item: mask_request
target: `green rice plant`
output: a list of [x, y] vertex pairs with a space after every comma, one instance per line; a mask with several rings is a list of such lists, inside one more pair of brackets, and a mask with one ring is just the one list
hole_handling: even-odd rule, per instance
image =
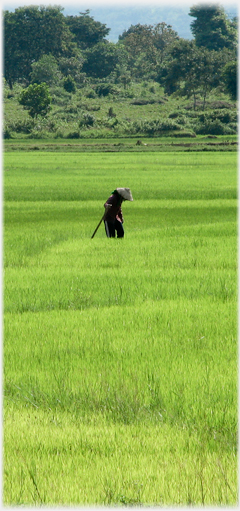
[[[6, 152], [4, 162], [4, 502], [9, 505], [237, 505], [237, 306], [236, 153], [216, 153], [50, 153]], [[103, 213], [103, 204], [115, 186], [130, 186], [135, 201], [123, 203], [125, 239], [107, 239], [102, 224], [92, 240], [92, 234]]]

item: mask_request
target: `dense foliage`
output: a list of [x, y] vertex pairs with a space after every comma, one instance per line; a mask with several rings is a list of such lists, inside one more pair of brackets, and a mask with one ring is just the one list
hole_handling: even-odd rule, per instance
[[[171, 26], [163, 22], [157, 23], [153, 26], [137, 24], [120, 34], [118, 43], [111, 43], [105, 39], [110, 30], [106, 25], [94, 20], [87, 11], [76, 16], [64, 16], [62, 7], [29, 6], [17, 8], [14, 12], [4, 11], [4, 40], [5, 44], [4, 59], [4, 75], [10, 87], [17, 81], [21, 81], [27, 85], [34, 80], [33, 70], [37, 63], [43, 56], [51, 55], [56, 59], [56, 63], [61, 67], [61, 59], [71, 60], [71, 67], [82, 71], [91, 77], [102, 78], [111, 74], [120, 66], [129, 72], [132, 78], [154, 78], [161, 75], [162, 70], [168, 65], [173, 43], [177, 42], [182, 57], [185, 58], [187, 41], [181, 40]], [[191, 25], [192, 32], [195, 38], [193, 42], [194, 46], [217, 52], [227, 48], [236, 59], [237, 35], [237, 26], [236, 19], [230, 21], [221, 7], [207, 6], [190, 8], [190, 16], [195, 18]], [[186, 79], [182, 69], [178, 79]]]
[[20, 104], [24, 105], [29, 111], [30, 117], [35, 117], [38, 115], [45, 116], [50, 109], [51, 97], [50, 98], [48, 87], [44, 82], [40, 84], [32, 84], [21, 92], [19, 100]]
[[95, 45], [103, 41], [105, 37], [109, 34], [110, 30], [106, 25], [95, 21], [89, 14], [89, 10], [85, 11], [87, 12], [82, 13], [78, 16], [66, 16], [66, 23], [74, 37], [74, 41], [76, 41], [78, 47], [83, 50], [90, 48]]
[[6, 11], [4, 13], [4, 75], [10, 86], [15, 82], [19, 80], [25, 80], [29, 84], [32, 68], [32, 64], [38, 61], [42, 56], [51, 54], [57, 58], [64, 56], [69, 58], [76, 54], [77, 50], [73, 40], [73, 36], [66, 23], [65, 18], [59, 7], [30, 6], [17, 8], [14, 13]]
[[191, 29], [194, 36], [196, 45], [200, 47], [204, 46], [210, 50], [217, 50], [224, 48], [235, 49], [237, 42], [237, 20], [233, 18], [233, 21], [228, 20], [224, 11], [224, 10], [217, 5], [210, 5], [202, 6], [203, 5], [191, 7], [189, 15], [196, 18], [191, 24]]
[[237, 98], [237, 73], [238, 71], [237, 66], [237, 62], [235, 61], [231, 61], [227, 63], [223, 69], [223, 72], [222, 72], [225, 85], [227, 91], [234, 100]]
[[[196, 19], [190, 24], [194, 38], [190, 41], [179, 37], [172, 27], [164, 22], [159, 22], [154, 25], [132, 25], [120, 35], [117, 43], [109, 42], [106, 38], [110, 30], [106, 25], [94, 20], [88, 10], [76, 16], [64, 16], [62, 7], [29, 6], [17, 8], [14, 12], [4, 11], [4, 62], [5, 96], [11, 97], [11, 91], [23, 106], [24, 90], [29, 91], [29, 86], [47, 84], [52, 101], [52, 115], [58, 116], [55, 107], [62, 106], [62, 117], [69, 123], [69, 107], [77, 120], [77, 125], [74, 129], [75, 136], [83, 126], [102, 127], [130, 133], [147, 132], [155, 134], [166, 130], [167, 125], [170, 131], [187, 126], [196, 133], [199, 128], [199, 123], [186, 123], [184, 115], [179, 123], [160, 118], [158, 114], [153, 118], [144, 117], [133, 119], [127, 115], [124, 120], [114, 113], [101, 120], [91, 111], [100, 110], [100, 105], [95, 103], [97, 97], [111, 97], [114, 101], [126, 98], [134, 99], [135, 105], [165, 102], [166, 98], [179, 97], [193, 100], [193, 110], [198, 110], [201, 103], [201, 110], [205, 110], [208, 98], [216, 89], [217, 95], [226, 93], [228, 100], [236, 100], [237, 94], [237, 19], [229, 20], [222, 8], [214, 6], [195, 6], [190, 9], [189, 15]], [[149, 97], [145, 98], [143, 90], [137, 98], [136, 91], [137, 85], [142, 83], [149, 84]], [[33, 118], [39, 115], [49, 115], [49, 108], [38, 112], [37, 106], [35, 110], [28, 110]], [[82, 96], [93, 101], [86, 106], [81, 100]], [[73, 94], [76, 98], [76, 105], [68, 106], [69, 99], [73, 104]], [[5, 134], [15, 130], [8, 123], [8, 127]], [[236, 133], [236, 126], [232, 124], [229, 128], [232, 132]], [[56, 118], [49, 123], [56, 126]], [[160, 96], [154, 93], [161, 90]]]

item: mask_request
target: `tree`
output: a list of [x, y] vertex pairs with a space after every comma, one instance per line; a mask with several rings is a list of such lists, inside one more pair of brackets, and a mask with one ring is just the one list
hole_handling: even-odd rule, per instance
[[86, 10], [84, 13], [80, 13], [80, 16], [66, 16], [66, 23], [70, 30], [73, 35], [74, 33], [74, 38], [79, 48], [84, 50], [90, 48], [99, 43], [103, 41], [105, 37], [109, 34], [110, 30], [106, 25], [94, 20], [89, 14], [90, 10]]
[[175, 43], [169, 52], [168, 57], [165, 61], [161, 76], [159, 80], [164, 86], [165, 93], [170, 94], [177, 91], [180, 94], [189, 97], [193, 96], [194, 100], [194, 110], [196, 107], [197, 96], [200, 95], [203, 99], [203, 103], [202, 107], [204, 110], [207, 94], [211, 89], [219, 85], [221, 78], [221, 70], [227, 61], [229, 54], [229, 50], [215, 51], [210, 51], [206, 48], [202, 48], [197, 47], [194, 41], [181, 40]]
[[230, 95], [233, 100], [237, 100], [237, 88], [238, 90], [237, 83], [237, 74], [238, 70], [237, 61], [231, 61], [226, 64], [223, 69], [222, 74], [222, 75], [227, 93]]
[[82, 82], [83, 78], [83, 76], [81, 72], [83, 66], [84, 58], [81, 52], [80, 51], [77, 57], [69, 57], [71, 58], [61, 57], [58, 60], [58, 62], [59, 68], [62, 74], [66, 77], [70, 74], [74, 80], [77, 84]]
[[59, 69], [58, 63], [53, 55], [49, 54], [50, 55], [44, 55], [40, 58], [38, 62], [32, 62], [32, 71], [30, 74], [31, 82], [39, 84], [44, 82], [50, 85], [58, 82], [61, 78], [61, 73]]
[[165, 59], [163, 63], [160, 67], [159, 72], [157, 79], [162, 86], [164, 86], [164, 90], [166, 94], [170, 95], [176, 91], [180, 86], [181, 82], [184, 78], [189, 69], [189, 57], [190, 53], [194, 51], [195, 46], [193, 41], [189, 41], [181, 39], [175, 43], [171, 46]]
[[120, 83], [122, 83], [124, 87], [125, 91], [127, 87], [127, 85], [131, 82], [131, 78], [129, 73], [127, 72], [122, 74], [121, 74], [119, 78]]
[[85, 51], [84, 55], [87, 60], [84, 62], [82, 70], [88, 75], [97, 78], [104, 78], [108, 76], [114, 70], [117, 65], [122, 63], [125, 54], [124, 49], [116, 44], [108, 42], [103, 42], [97, 44], [91, 48]]
[[58, 7], [31, 6], [29, 7], [21, 7], [12, 12], [4, 11], [4, 75], [10, 87], [19, 79], [25, 80], [29, 83], [33, 63], [38, 61], [43, 55], [52, 54], [56, 59], [62, 56], [67, 57], [76, 56], [77, 52], [77, 46], [73, 42], [73, 36], [70, 31], [65, 22], [65, 18], [61, 12], [62, 8]]
[[185, 76], [185, 82], [181, 92], [188, 97], [194, 96], [194, 111], [196, 107], [197, 95], [198, 93], [203, 99], [202, 109], [205, 109], [206, 98], [211, 89], [217, 86], [219, 82], [219, 71], [221, 63], [219, 56], [219, 52], [214, 51], [210, 51], [205, 48], [196, 48], [190, 56], [190, 61], [187, 72]]
[[156, 48], [153, 43], [152, 28], [151, 26], [138, 24], [134, 26], [131, 26], [127, 32], [123, 33], [122, 37], [118, 38], [124, 47], [127, 53], [127, 64], [132, 76], [139, 78], [141, 78], [149, 74], [154, 71], [157, 61], [157, 52]]
[[159, 23], [155, 25], [144, 25], [138, 24], [134, 26], [133, 25], [119, 37], [119, 41], [124, 45], [128, 55], [128, 68], [134, 76], [141, 78], [149, 76], [153, 77], [160, 64], [163, 60], [167, 47], [178, 38], [177, 33], [173, 30], [171, 26], [164, 23]]
[[224, 9], [217, 5], [202, 5], [191, 7], [190, 10], [189, 15], [196, 18], [190, 25], [193, 34], [195, 38], [196, 45], [200, 47], [203, 46], [211, 50], [218, 50], [224, 48], [234, 49], [237, 45], [238, 34], [236, 24], [236, 20], [230, 21], [225, 14]]
[[164, 58], [169, 47], [178, 40], [180, 39], [177, 33], [177, 32], [172, 29], [171, 25], [168, 25], [164, 22], [162, 22], [157, 24], [152, 28], [153, 38], [153, 42], [158, 51], [158, 55], [160, 58], [160, 62], [162, 62]]
[[38, 115], [45, 116], [50, 109], [51, 98], [48, 87], [46, 83], [42, 83], [40, 84], [31, 84], [28, 88], [24, 89], [20, 95], [19, 103], [24, 106], [29, 110], [29, 114], [31, 117], [35, 117]]

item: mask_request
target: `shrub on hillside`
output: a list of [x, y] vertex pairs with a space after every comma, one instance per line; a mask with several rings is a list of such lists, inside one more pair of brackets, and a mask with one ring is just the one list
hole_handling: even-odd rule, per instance
[[196, 133], [201, 134], [218, 135], [237, 134], [237, 112], [235, 108], [233, 109], [226, 108], [226, 104], [223, 108], [223, 104], [215, 102], [218, 108], [216, 108], [198, 113], [195, 118], [195, 129]]
[[78, 109], [77, 105], [75, 105], [71, 103], [70, 105], [66, 106], [67, 107], [63, 110], [68, 114], [76, 114], [74, 115], [78, 114]]
[[153, 93], [154, 95], [156, 93], [155, 86], [150, 86], [149, 88], [149, 92]]
[[112, 117], [116, 117], [116, 115], [113, 110], [113, 107], [110, 107], [108, 111], [108, 116], [112, 118]]
[[165, 119], [161, 121], [160, 119], [156, 119], [158, 120], [153, 120], [147, 121], [149, 120], [141, 121], [136, 121], [132, 124], [132, 128], [134, 133], [142, 133], [147, 134], [150, 136], [152, 136], [159, 133], [172, 131], [181, 129], [181, 126], [177, 123], [171, 119]]
[[89, 127], [93, 126], [96, 122], [96, 120], [95, 116], [89, 113], [84, 113], [82, 116], [81, 120], [79, 122], [79, 127], [80, 127], [84, 126]]
[[189, 121], [188, 117], [185, 114], [174, 112], [170, 114], [169, 115], [168, 119], [175, 119], [175, 122], [180, 125], [183, 126], [189, 125]]
[[79, 131], [72, 131], [74, 132], [69, 132], [66, 137], [68, 139], [78, 139], [82, 136], [81, 135]]
[[31, 79], [31, 83], [35, 83], [40, 84], [44, 82], [48, 84], [55, 84], [59, 82], [61, 78], [61, 73], [57, 62], [54, 56], [50, 54], [48, 55], [44, 54], [38, 61], [31, 64], [32, 70], [30, 74]]
[[28, 111], [30, 116], [34, 118], [38, 116], [38, 115], [42, 116], [46, 116], [50, 109], [51, 97], [49, 93], [49, 89], [45, 82], [40, 84], [33, 84], [28, 87], [22, 91], [19, 97], [19, 103], [25, 107]]
[[101, 107], [98, 105], [90, 105], [84, 104], [86, 105], [81, 105], [83, 109], [84, 108], [86, 109], [84, 110], [91, 111], [99, 111]]
[[182, 128], [181, 127], [180, 124], [170, 119], [165, 119], [167, 120], [162, 121], [160, 125], [161, 132], [162, 131], [171, 131]]
[[179, 112], [171, 112], [168, 117], [172, 119], [177, 119], [175, 118], [179, 117]]
[[15, 121], [11, 122], [9, 126], [11, 130], [17, 133], [23, 133], [27, 134], [31, 133], [31, 132], [34, 127], [35, 123], [34, 119], [30, 118], [26, 119], [18, 119]]
[[224, 80], [225, 89], [232, 99], [237, 99], [238, 91], [238, 64], [237, 60], [235, 60], [227, 63], [223, 69], [222, 74], [223, 82]]
[[174, 137], [179, 138], [195, 138], [196, 136], [195, 132], [186, 130], [179, 132], [175, 132], [173, 135]]
[[49, 132], [46, 130], [40, 130], [33, 129], [31, 133], [26, 137], [29, 139], [47, 139], [49, 136]]
[[12, 138], [12, 134], [10, 128], [7, 126], [5, 126], [3, 132], [3, 138], [6, 139], [10, 139]]
[[230, 110], [226, 109], [221, 109], [217, 110], [214, 110], [211, 117], [214, 119], [219, 119], [222, 123], [227, 124], [228, 124], [233, 121], [236, 121], [237, 119], [237, 113], [235, 110], [234, 112]]
[[205, 135], [209, 134], [212, 135], [219, 135], [234, 134], [233, 131], [224, 124], [218, 119], [210, 120], [212, 119], [206, 119], [205, 121], [196, 123], [194, 131], [198, 134]]
[[96, 91], [95, 93], [94, 89], [87, 89], [85, 92], [85, 96], [90, 99], [95, 99], [97, 96]]
[[163, 99], [159, 99], [145, 98], [135, 98], [131, 103], [132, 105], [143, 106], [150, 104], [164, 104], [165, 102], [165, 100]]
[[232, 134], [237, 134], [238, 130], [238, 125], [236, 121], [236, 123], [232, 122], [234, 123], [229, 123], [227, 127], [230, 131], [231, 129]]
[[97, 85], [96, 90], [97, 95], [100, 96], [106, 96], [110, 94], [117, 94], [119, 93], [119, 89], [113, 84], [109, 83], [104, 83]]
[[234, 103], [230, 103], [229, 101], [221, 100], [218, 100], [214, 101], [209, 104], [209, 108], [216, 109], [224, 109], [222, 108], [230, 109], [230, 110], [234, 107]]
[[76, 91], [76, 84], [73, 78], [69, 74], [63, 81], [63, 86], [66, 92], [67, 91], [69, 93], [75, 93]]

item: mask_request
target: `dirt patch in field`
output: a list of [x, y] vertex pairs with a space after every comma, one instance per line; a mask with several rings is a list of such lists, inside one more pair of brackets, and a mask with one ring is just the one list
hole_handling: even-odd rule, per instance
[[76, 152], [125, 152], [134, 151], [138, 152], [157, 151], [185, 151], [204, 151], [208, 150], [221, 151], [233, 151], [237, 150], [238, 142], [237, 140], [231, 140], [221, 141], [216, 138], [205, 137], [201, 139], [192, 141], [179, 141], [159, 139], [157, 140], [151, 139], [147, 142], [139, 140], [129, 140], [129, 142], [120, 142], [118, 143], [109, 141], [105, 143], [99, 142], [97, 140], [90, 143], [86, 143], [82, 140], [77, 143], [68, 143], [64, 142], [54, 143], [49, 143], [46, 141], [35, 141], [34, 145], [25, 141], [22, 143], [14, 142], [10, 141], [5, 144], [4, 150], [8, 152], [15, 151], [28, 151], [69, 152], [67, 151]]

